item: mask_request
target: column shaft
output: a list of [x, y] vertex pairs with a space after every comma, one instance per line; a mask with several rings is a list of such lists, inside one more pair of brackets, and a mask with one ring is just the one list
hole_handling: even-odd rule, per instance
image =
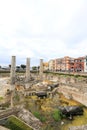
[[27, 83], [30, 79], [30, 58], [27, 58], [26, 61], [26, 81]]
[[16, 63], [16, 57], [14, 56], [12, 56], [11, 63], [11, 67], [10, 78], [11, 82], [9, 83], [14, 84], [15, 84], [15, 75]]
[[40, 75], [39, 73], [41, 79], [43, 76], [43, 59], [40, 59]]

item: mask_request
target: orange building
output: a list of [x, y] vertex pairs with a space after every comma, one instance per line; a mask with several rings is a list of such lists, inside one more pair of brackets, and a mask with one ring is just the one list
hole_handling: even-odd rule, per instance
[[74, 58], [68, 57], [70, 56], [66, 56], [63, 58], [59, 58], [54, 60], [54, 70], [57, 71], [73, 71], [74, 69]]
[[53, 59], [55, 60], [49, 60], [51, 61], [50, 64], [49, 63], [51, 69], [48, 70], [52, 70], [54, 71], [69, 72], [87, 72], [87, 56], [77, 58], [73, 58], [68, 56], [66, 56], [62, 58]]

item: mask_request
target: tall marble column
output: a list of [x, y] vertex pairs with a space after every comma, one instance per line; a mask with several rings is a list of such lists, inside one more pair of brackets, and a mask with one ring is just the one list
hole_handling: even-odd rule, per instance
[[41, 80], [43, 76], [43, 59], [40, 59], [40, 68], [39, 73]]
[[27, 83], [30, 79], [30, 58], [27, 58], [26, 61], [26, 81]]
[[15, 75], [16, 63], [16, 56], [12, 56], [11, 62], [11, 66], [10, 77], [10, 82], [12, 85], [15, 84]]

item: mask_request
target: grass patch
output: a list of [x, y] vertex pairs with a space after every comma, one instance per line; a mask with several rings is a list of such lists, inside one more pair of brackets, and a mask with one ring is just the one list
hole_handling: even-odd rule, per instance
[[30, 128], [25, 124], [13, 116], [9, 117], [6, 123], [6, 127], [12, 130], [32, 130], [34, 129]]
[[52, 114], [53, 119], [56, 121], [60, 121], [62, 117], [62, 114], [60, 110], [56, 109], [55, 109]]
[[20, 96], [18, 92], [16, 90], [13, 98], [15, 103], [20, 101]]
[[0, 101], [3, 100], [3, 97], [0, 97]]
[[39, 112], [35, 112], [33, 113], [36, 118], [40, 119], [41, 122], [45, 122], [46, 121], [46, 117], [40, 113]]

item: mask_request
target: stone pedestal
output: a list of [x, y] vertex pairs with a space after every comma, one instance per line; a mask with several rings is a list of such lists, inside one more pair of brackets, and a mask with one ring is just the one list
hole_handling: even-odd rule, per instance
[[15, 84], [15, 76], [16, 64], [16, 57], [14, 56], [13, 55], [11, 61], [11, 65], [10, 78], [10, 82], [12, 85]]
[[29, 82], [30, 78], [30, 58], [27, 58], [26, 61], [26, 80], [25, 78], [26, 82]]

